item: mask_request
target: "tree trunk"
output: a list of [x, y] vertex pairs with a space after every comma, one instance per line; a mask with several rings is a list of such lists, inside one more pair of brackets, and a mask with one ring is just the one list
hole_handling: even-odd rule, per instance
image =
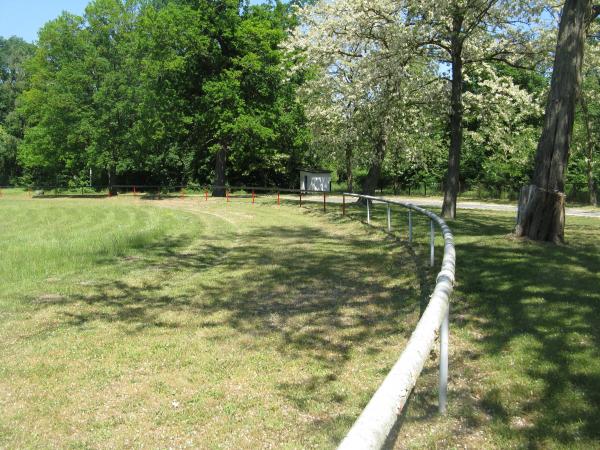
[[362, 187], [362, 194], [367, 195], [375, 195], [381, 172], [382, 165], [385, 157], [387, 146], [387, 136], [383, 133], [382, 133], [376, 145], [376, 151], [372, 162]]
[[220, 149], [217, 152], [215, 156], [215, 178], [212, 190], [212, 197], [224, 197], [226, 194], [225, 190], [226, 176], [227, 145], [222, 144]]
[[109, 165], [107, 172], [108, 172], [108, 191], [110, 196], [117, 195], [117, 189], [113, 186], [116, 180], [115, 179], [115, 175], [114, 152], [112, 152], [111, 155], [112, 160], [110, 164]]
[[564, 209], [565, 203], [564, 180], [572, 134], [576, 103], [578, 99], [587, 23], [591, 16], [592, 8], [592, 0], [567, 0], [563, 7], [561, 18], [550, 90], [546, 106], [544, 127], [538, 144], [532, 185], [521, 190], [528, 193], [528, 201], [524, 203], [515, 232], [518, 236], [524, 236], [537, 240], [559, 243], [564, 242]]
[[353, 174], [352, 159], [353, 153], [351, 145], [347, 145], [345, 153], [346, 172], [347, 182], [347, 186], [348, 192], [353, 193]]
[[450, 146], [448, 160], [448, 166], [444, 189], [444, 197], [442, 209], [442, 217], [454, 219], [456, 216], [456, 207], [459, 188], [460, 164], [460, 158], [462, 143], [462, 130], [463, 110], [462, 99], [463, 77], [463, 67], [462, 55], [463, 43], [460, 33], [462, 28], [463, 16], [457, 15], [453, 21], [453, 33], [451, 43], [452, 75], [451, 94]]
[[589, 203], [593, 206], [597, 206], [597, 201], [593, 171], [593, 160], [595, 145], [592, 137], [589, 113], [586, 100], [584, 95], [581, 95], [580, 100], [586, 132], [587, 166], [587, 177], [589, 197]]

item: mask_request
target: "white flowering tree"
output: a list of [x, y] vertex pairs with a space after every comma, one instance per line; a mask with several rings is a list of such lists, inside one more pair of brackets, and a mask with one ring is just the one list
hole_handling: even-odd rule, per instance
[[[389, 96], [389, 105], [394, 105], [396, 111], [402, 111], [405, 104], [424, 104], [422, 96], [433, 94], [433, 100], [449, 103], [449, 149], [443, 211], [445, 217], [455, 217], [460, 173], [460, 159], [463, 136], [463, 99], [464, 67], [497, 60], [514, 66], [533, 67], [547, 56], [544, 45], [546, 35], [541, 16], [546, 3], [542, 0], [341, 0], [322, 1], [301, 10], [301, 22], [290, 42], [290, 47], [302, 51], [304, 63], [326, 68], [341, 61], [343, 66], [361, 67], [360, 77], [354, 76], [352, 86], [357, 97], [361, 92], [369, 92], [389, 76], [394, 82], [386, 81], [388, 91], [380, 90], [380, 94]], [[440, 99], [441, 81], [448, 81], [451, 87], [444, 99]], [[414, 65], [428, 68], [418, 74], [404, 70]], [[391, 112], [386, 106], [382, 111]]]
[[465, 124], [464, 139], [468, 157], [481, 159], [480, 172], [477, 178], [489, 187], [494, 187], [499, 191], [504, 188], [517, 190], [527, 181], [532, 163], [532, 150], [535, 146], [539, 130], [538, 126], [543, 112], [541, 101], [537, 96], [515, 83], [512, 77], [499, 74], [494, 66], [485, 63], [470, 72], [464, 79], [469, 87], [463, 95], [465, 114]]
[[413, 38], [413, 44], [441, 62], [448, 65], [451, 85], [450, 100], [450, 132], [448, 160], [448, 166], [444, 189], [443, 216], [449, 218], [455, 218], [460, 178], [460, 162], [463, 137], [463, 121], [464, 107], [462, 98], [465, 67], [495, 61], [519, 67], [534, 67], [546, 57], [547, 32], [541, 15], [547, 3], [541, 0], [412, 0], [407, 13]]
[[435, 76], [436, 68], [425, 55], [420, 55], [407, 48], [399, 52], [398, 42], [409, 42], [408, 36], [400, 39], [402, 29], [389, 26], [389, 21], [401, 21], [402, 8], [390, 1], [374, 2], [352, 0], [332, 2], [323, 1], [299, 10], [301, 24], [287, 43], [288, 52], [296, 57], [296, 68], [307, 69], [312, 76], [302, 90], [307, 112], [313, 131], [321, 143], [329, 143], [345, 161], [346, 176], [352, 181], [352, 160], [359, 160], [369, 167], [361, 192], [374, 194], [390, 145], [397, 152], [408, 134], [423, 130], [427, 123], [421, 116], [424, 110], [422, 106], [435, 102], [439, 104], [443, 83]]

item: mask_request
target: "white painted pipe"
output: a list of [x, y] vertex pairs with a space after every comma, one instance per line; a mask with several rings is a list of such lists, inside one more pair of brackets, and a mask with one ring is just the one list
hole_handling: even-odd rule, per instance
[[387, 231], [390, 232], [391, 232], [391, 216], [390, 205], [391, 204], [387, 203]]
[[409, 209], [409, 241], [412, 241], [412, 210], [431, 218], [433, 244], [435, 222], [441, 228], [444, 244], [441, 269], [436, 278], [436, 284], [427, 307], [412, 334], [406, 347], [395, 364], [338, 447], [340, 449], [379, 449], [384, 446], [402, 411], [432, 349], [439, 330], [440, 342], [440, 364], [439, 409], [442, 414], [447, 410], [448, 353], [449, 335], [449, 303], [454, 284], [456, 256], [452, 232], [445, 222], [432, 212], [411, 204], [386, 200], [381, 198], [346, 193], [345, 195], [387, 203], [400, 205]]
[[408, 235], [408, 239], [409, 243], [412, 243], [413, 237], [412, 217], [412, 212], [410, 209], [408, 212], [408, 226], [409, 230]]
[[435, 259], [435, 254], [434, 256], [435, 248], [435, 225], [433, 220], [430, 220], [430, 267], [434, 267]]

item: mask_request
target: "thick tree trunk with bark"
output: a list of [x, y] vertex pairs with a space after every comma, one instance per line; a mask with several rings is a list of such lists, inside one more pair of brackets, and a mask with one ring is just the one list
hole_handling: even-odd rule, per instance
[[539, 141], [536, 155], [534, 176], [531, 185], [523, 189], [517, 226], [515, 231], [516, 235], [538, 240], [559, 243], [564, 241], [564, 209], [565, 205], [564, 180], [572, 134], [576, 103], [578, 99], [586, 29], [592, 13], [592, 0], [567, 0], [563, 6], [550, 90], [546, 106], [544, 127]]
[[595, 145], [591, 131], [589, 112], [587, 105], [587, 102], [584, 95], [581, 95], [580, 102], [583, 115], [586, 133], [587, 167], [586, 167], [589, 197], [589, 203], [594, 206], [597, 206], [596, 188], [593, 173], [593, 161]]
[[226, 171], [227, 149], [227, 145], [222, 144], [220, 149], [217, 152], [215, 156], [215, 177], [212, 190], [212, 197], [224, 197], [226, 194], [224, 187], [226, 183]]
[[387, 136], [383, 133], [382, 133], [376, 145], [376, 151], [372, 162], [362, 187], [362, 194], [367, 195], [374, 195], [378, 184], [381, 173], [381, 171], [387, 148]]
[[452, 75], [451, 94], [450, 146], [448, 158], [448, 167], [445, 181], [444, 192], [444, 197], [442, 209], [442, 217], [455, 219], [457, 199], [459, 191], [460, 159], [462, 143], [462, 130], [463, 110], [462, 99], [463, 77], [463, 65], [462, 56], [463, 42], [460, 34], [463, 20], [462, 16], [458, 15], [453, 19], [453, 34], [451, 42]]

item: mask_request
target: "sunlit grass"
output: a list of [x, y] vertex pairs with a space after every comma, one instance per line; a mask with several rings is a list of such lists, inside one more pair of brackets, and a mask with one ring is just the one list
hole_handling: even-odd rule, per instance
[[4, 260], [2, 276], [9, 281], [0, 287], [0, 411], [0, 447], [139, 447], [264, 448], [335, 447], [396, 359], [417, 319], [422, 271], [403, 245], [350, 219], [334, 221], [312, 209], [276, 205], [274, 198], [260, 199], [254, 207], [244, 198], [233, 201], [192, 199], [146, 200], [139, 198], [34, 200], [16, 197], [1, 203]]
[[[435, 271], [427, 270], [429, 221], [414, 214], [414, 247], [406, 247], [408, 212], [392, 208], [393, 238], [385, 235], [385, 206], [374, 206], [372, 228], [359, 223], [367, 218], [363, 208], [348, 204], [348, 217], [341, 218], [341, 205], [329, 205], [325, 215], [319, 203], [306, 204], [302, 211], [292, 199], [259, 198], [253, 207], [248, 198], [225, 200], [179, 199], [29, 200], [20, 196], [0, 202], [3, 234], [10, 237], [0, 247], [22, 271], [1, 270], [5, 281], [0, 288], [0, 402], [0, 447], [128, 447], [277, 448], [335, 447], [394, 362], [414, 326], [420, 303], [430, 294]], [[462, 211], [451, 225], [457, 239], [458, 281], [452, 305], [449, 414], [437, 416], [437, 361], [434, 353], [419, 381], [397, 442], [399, 448], [599, 448], [600, 322], [600, 220], [567, 217], [567, 245], [560, 247], [511, 239], [514, 216], [505, 213]], [[436, 233], [436, 265], [441, 259], [441, 235]]]
[[190, 224], [190, 219], [169, 211], [103, 203], [94, 204], [87, 200], [34, 201], [30, 202], [5, 200], [0, 205], [0, 255], [0, 278], [3, 282], [4, 293], [16, 289], [22, 290], [32, 285], [37, 285], [51, 277], [63, 277], [98, 266], [109, 259], [127, 255], [169, 233], [175, 233], [182, 236], [194, 232], [194, 225]]

